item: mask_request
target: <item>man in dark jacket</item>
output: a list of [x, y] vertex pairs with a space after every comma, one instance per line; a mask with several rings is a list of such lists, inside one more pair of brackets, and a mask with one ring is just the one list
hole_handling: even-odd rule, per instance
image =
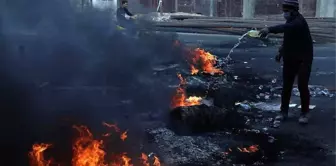
[[308, 123], [308, 116], [310, 100], [310, 94], [308, 86], [313, 58], [313, 45], [312, 38], [310, 32], [309, 27], [305, 19], [299, 12], [299, 5], [298, 0], [283, 0], [283, 7], [284, 17], [287, 23], [263, 29], [260, 32], [261, 37], [265, 36], [269, 33], [284, 33], [283, 44], [279, 50], [279, 54], [275, 57], [276, 61], [280, 62], [281, 58], [283, 58], [283, 86], [281, 104], [281, 114], [277, 115], [276, 119], [281, 120], [287, 118], [288, 114], [289, 104], [295, 77], [298, 76], [298, 88], [300, 93], [301, 101], [301, 115], [299, 119], [299, 123]]
[[116, 14], [117, 20], [119, 25], [123, 27], [127, 30], [131, 32], [133, 32], [134, 28], [135, 28], [134, 21], [135, 15], [134, 15], [131, 13], [129, 11], [127, 7], [128, 7], [128, 1], [126, 0], [122, 0], [121, 5], [122, 6], [118, 8]]

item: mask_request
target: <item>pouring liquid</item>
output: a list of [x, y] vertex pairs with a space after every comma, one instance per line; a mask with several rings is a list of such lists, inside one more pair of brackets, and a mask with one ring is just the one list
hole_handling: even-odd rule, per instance
[[234, 46], [230, 51], [227, 57], [225, 58], [227, 59], [231, 59], [230, 55], [233, 53], [234, 49], [238, 47], [241, 43], [243, 38], [247, 36], [254, 38], [258, 38], [260, 37], [259, 32], [261, 31], [255, 30], [251, 30], [249, 31], [241, 36], [241, 37], [238, 38], [238, 43], [234, 45]]

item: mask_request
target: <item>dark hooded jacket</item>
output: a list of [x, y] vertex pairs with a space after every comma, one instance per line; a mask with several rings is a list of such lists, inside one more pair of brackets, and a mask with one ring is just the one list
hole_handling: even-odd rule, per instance
[[129, 20], [126, 19], [125, 14], [127, 14], [129, 16], [133, 16], [133, 14], [129, 12], [129, 10], [125, 7], [121, 7], [117, 9], [116, 15], [118, 23], [124, 25], [122, 24], [126, 24]]
[[291, 19], [287, 20], [285, 24], [277, 25], [278, 26], [269, 27], [269, 32], [272, 33], [284, 33], [282, 49], [280, 52], [283, 56], [284, 61], [299, 60], [312, 60], [313, 58], [313, 43], [308, 24], [307, 23], [305, 19], [301, 14], [297, 12]]

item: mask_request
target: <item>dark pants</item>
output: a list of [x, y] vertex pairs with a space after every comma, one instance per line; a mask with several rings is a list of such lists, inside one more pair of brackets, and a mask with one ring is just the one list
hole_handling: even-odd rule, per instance
[[301, 103], [301, 110], [303, 114], [308, 113], [309, 111], [310, 98], [310, 94], [308, 86], [311, 71], [312, 61], [313, 60], [295, 60], [285, 61], [284, 59], [283, 72], [283, 83], [282, 98], [281, 111], [284, 113], [288, 113], [289, 105], [295, 77], [298, 76], [298, 89], [300, 93]]

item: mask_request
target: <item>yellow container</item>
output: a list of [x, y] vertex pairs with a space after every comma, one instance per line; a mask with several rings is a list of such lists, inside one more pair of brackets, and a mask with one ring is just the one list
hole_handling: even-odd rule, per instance
[[118, 24], [116, 28], [118, 29], [116, 30], [124, 30], [126, 29], [120, 26]]
[[261, 32], [257, 30], [251, 30], [249, 31], [248, 32], [248, 36], [255, 38], [259, 38], [260, 37], [259, 33]]

